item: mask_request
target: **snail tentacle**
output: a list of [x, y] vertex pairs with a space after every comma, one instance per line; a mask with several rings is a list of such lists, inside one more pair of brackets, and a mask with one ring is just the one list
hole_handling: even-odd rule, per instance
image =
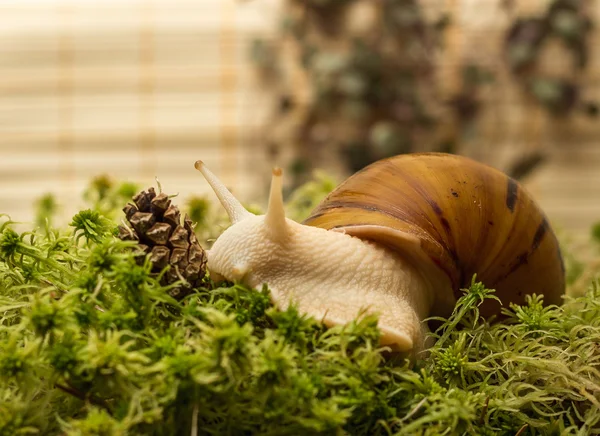
[[197, 170], [201, 172], [217, 196], [220, 202], [226, 211], [230, 220], [234, 224], [245, 219], [253, 214], [246, 210], [243, 205], [239, 202], [227, 188], [206, 166], [201, 160], [197, 160], [194, 165]]
[[284, 240], [289, 234], [285, 216], [285, 212], [283, 200], [282, 185], [282, 170], [279, 168], [273, 168], [268, 207], [265, 219], [265, 223], [271, 237], [276, 240]]

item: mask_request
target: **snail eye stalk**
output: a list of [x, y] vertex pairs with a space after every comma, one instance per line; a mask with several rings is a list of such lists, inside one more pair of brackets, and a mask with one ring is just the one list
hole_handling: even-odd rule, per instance
[[220, 202], [225, 209], [232, 223], [234, 224], [252, 215], [233, 195], [227, 188], [206, 166], [201, 160], [195, 162], [195, 168], [202, 173], [204, 177], [210, 185], [217, 196]]
[[279, 168], [273, 168], [268, 207], [265, 219], [266, 226], [271, 235], [275, 239], [283, 239], [287, 234], [287, 225], [285, 217], [285, 212], [283, 200], [282, 185], [282, 170]]

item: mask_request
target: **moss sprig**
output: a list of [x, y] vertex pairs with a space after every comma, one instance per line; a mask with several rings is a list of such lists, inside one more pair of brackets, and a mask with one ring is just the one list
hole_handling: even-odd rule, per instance
[[115, 226], [111, 221], [104, 217], [97, 210], [85, 209], [74, 215], [70, 224], [74, 229], [76, 236], [76, 241], [83, 237], [87, 243], [94, 242], [100, 242], [107, 234], [114, 232]]
[[[132, 243], [113, 238], [110, 225], [70, 230], [49, 228], [45, 233], [17, 232], [6, 218], [0, 225], [1, 248], [0, 277], [0, 434], [82, 435], [87, 434], [266, 434], [271, 435], [326, 434], [415, 435], [465, 434], [482, 435], [575, 435], [600, 434], [600, 284], [593, 280], [585, 294], [567, 298], [562, 306], [543, 306], [543, 296], [530, 296], [523, 305], [504, 306], [504, 320], [493, 323], [481, 317], [479, 306], [497, 295], [474, 278], [449, 317], [435, 319], [441, 326], [431, 333], [433, 346], [413, 363], [379, 345], [377, 317], [362, 315], [347, 324], [328, 328], [291, 306], [283, 310], [273, 306], [268, 285], [258, 292], [238, 283], [213, 283], [209, 279], [179, 302], [172, 298], [158, 276], [149, 274], [147, 261], [131, 250]], [[104, 196], [103, 206], [112, 201]]]
[[62, 237], [55, 231], [48, 232], [42, 237], [35, 231], [28, 231], [19, 233], [12, 228], [13, 222], [9, 219], [0, 225], [0, 277], [4, 276], [7, 284], [24, 287], [28, 284], [53, 284], [64, 289], [63, 281], [74, 276], [76, 269], [72, 263], [79, 260], [69, 252], [70, 246], [68, 238]]

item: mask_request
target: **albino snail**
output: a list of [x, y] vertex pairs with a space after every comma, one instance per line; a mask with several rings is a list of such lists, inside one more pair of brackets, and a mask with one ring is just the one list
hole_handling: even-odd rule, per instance
[[[419, 351], [425, 347], [426, 318], [435, 315], [449, 315], [462, 288], [467, 287], [474, 273], [488, 287], [495, 289], [504, 306], [510, 302], [523, 303], [526, 294], [544, 294], [545, 304], [559, 304], [564, 290], [564, 268], [558, 242], [543, 213], [518, 183], [498, 170], [463, 157], [438, 153], [401, 155], [375, 162], [349, 178], [332, 192], [302, 224], [285, 218], [280, 169], [274, 169], [267, 214], [259, 216], [249, 213], [199, 160], [195, 165], [212, 187], [233, 223], [216, 241], [208, 253], [208, 268], [213, 276], [241, 282], [259, 290], [265, 282], [269, 286], [274, 303], [283, 309], [294, 301], [301, 312], [308, 314], [330, 326], [351, 321], [361, 310], [378, 313], [382, 345], [387, 345], [396, 351]], [[501, 312], [499, 303], [488, 299], [480, 309], [482, 315], [488, 317]]]

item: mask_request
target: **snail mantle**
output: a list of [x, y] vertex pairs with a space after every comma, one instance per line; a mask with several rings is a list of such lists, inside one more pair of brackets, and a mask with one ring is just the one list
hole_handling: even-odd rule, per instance
[[[546, 304], [559, 304], [564, 290], [564, 268], [558, 242], [545, 216], [529, 194], [515, 181], [496, 169], [463, 157], [439, 153], [401, 155], [375, 162], [352, 176], [335, 189], [302, 224], [285, 217], [282, 189], [282, 170], [273, 170], [268, 208], [266, 215], [255, 215], [247, 211], [208, 168], [199, 160], [194, 166], [203, 174], [233, 222], [215, 242], [208, 254], [208, 268], [213, 278], [241, 282], [257, 290], [267, 283], [274, 304], [284, 310], [293, 302], [300, 310], [329, 326], [348, 323], [362, 313], [377, 313], [382, 343], [395, 351], [417, 353], [425, 349], [427, 326], [423, 319], [434, 315], [447, 316], [452, 311], [461, 288], [467, 286], [474, 273], [487, 287], [494, 288], [502, 304], [525, 302], [525, 294], [544, 294]], [[480, 313], [487, 317], [499, 314], [501, 305], [493, 299], [482, 304]]]

